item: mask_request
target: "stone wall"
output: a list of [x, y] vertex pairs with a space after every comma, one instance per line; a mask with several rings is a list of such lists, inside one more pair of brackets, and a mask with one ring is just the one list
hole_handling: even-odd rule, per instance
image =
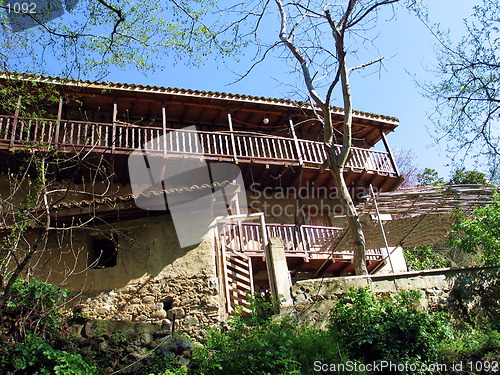
[[483, 267], [479, 268], [457, 269], [445, 269], [410, 272], [391, 275], [379, 275], [340, 277], [299, 281], [292, 287], [292, 295], [295, 304], [294, 313], [304, 322], [323, 329], [328, 321], [329, 312], [340, 295], [352, 288], [369, 287], [371, 291], [380, 294], [395, 294], [401, 291], [412, 290], [420, 290], [422, 294], [421, 305], [435, 310], [445, 308], [453, 313], [462, 315], [467, 319], [473, 320], [481, 316], [481, 314], [496, 315], [500, 314], [500, 267]]

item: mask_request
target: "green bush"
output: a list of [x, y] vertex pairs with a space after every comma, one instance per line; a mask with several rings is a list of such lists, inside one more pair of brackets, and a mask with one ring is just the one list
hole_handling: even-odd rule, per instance
[[98, 371], [92, 366], [83, 360], [83, 358], [78, 354], [56, 349], [39, 337], [35, 335], [28, 335], [25, 343], [19, 344], [13, 351], [11, 357], [11, 369], [6, 373], [11, 374], [56, 375], [89, 375], [98, 374]]
[[58, 310], [59, 303], [68, 295], [68, 291], [46, 282], [41, 281], [37, 279], [33, 279], [28, 282], [18, 278], [14, 283], [10, 295], [3, 312], [4, 317], [3, 326], [8, 330], [10, 335], [17, 338], [22, 337], [25, 332], [43, 334], [47, 331], [52, 334], [61, 328], [60, 321], [60, 316]]
[[227, 329], [218, 328], [210, 329], [206, 337], [206, 342], [204, 346], [193, 351], [193, 366], [197, 372], [206, 375], [241, 374], [299, 374], [299, 364], [291, 355], [291, 343], [293, 339], [294, 329], [288, 321], [272, 321], [271, 317], [274, 312], [271, 303], [267, 302], [257, 295], [250, 303], [251, 314], [244, 314], [242, 310], [237, 310], [229, 320]]
[[496, 194], [492, 205], [475, 208], [472, 212], [472, 216], [467, 218], [465, 214], [456, 214], [456, 223], [452, 226], [448, 240], [450, 246], [469, 254], [479, 254], [482, 260], [485, 265], [500, 265], [500, 195]]
[[437, 249], [432, 246], [421, 246], [423, 247], [403, 248], [404, 255], [407, 265], [410, 270], [421, 270], [443, 268], [451, 266], [451, 262], [449, 258], [448, 249]]
[[440, 357], [444, 363], [457, 363], [463, 361], [478, 361], [497, 360], [500, 356], [500, 334], [497, 330], [493, 329], [487, 324], [479, 328], [467, 323], [460, 321], [455, 323], [451, 335], [441, 342], [439, 346]]
[[395, 363], [417, 363], [437, 360], [439, 353], [439, 343], [450, 334], [449, 319], [448, 315], [441, 313], [431, 314], [418, 308], [420, 296], [419, 292], [403, 292], [393, 298], [389, 296], [378, 297], [364, 288], [352, 289], [340, 298], [332, 310], [329, 330], [331, 334], [336, 337], [339, 343], [348, 353], [349, 358], [366, 363], [377, 361], [391, 361]]

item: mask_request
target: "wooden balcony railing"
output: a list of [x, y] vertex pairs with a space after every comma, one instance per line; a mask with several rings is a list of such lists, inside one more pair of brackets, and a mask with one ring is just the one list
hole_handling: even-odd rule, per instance
[[[140, 148], [150, 151], [165, 152], [167, 149], [169, 154], [184, 154], [202, 155], [221, 159], [268, 163], [276, 162], [296, 164], [300, 162], [316, 166], [322, 165], [326, 157], [325, 148], [321, 142], [300, 139], [296, 141], [290, 138], [233, 132], [212, 132], [175, 129], [171, 136], [162, 138], [163, 128], [157, 127], [47, 119], [34, 119], [9, 116], [0, 116], [0, 147], [36, 147], [53, 146], [57, 148], [94, 148], [103, 152], [118, 152], [127, 153]], [[389, 154], [385, 152], [353, 147], [346, 166], [359, 171], [364, 170], [384, 174], [397, 175]]]
[[[311, 257], [328, 258], [331, 254], [331, 250], [328, 245], [331, 239], [339, 235], [343, 230], [342, 228], [318, 226], [306, 225], [282, 224], [266, 224], [266, 230], [268, 238], [273, 237], [278, 237], [283, 240], [285, 251], [287, 257], [302, 257], [307, 258]], [[225, 223], [220, 232], [220, 242], [227, 250], [251, 256], [264, 256], [264, 251], [262, 245], [260, 227], [260, 223], [237, 222]], [[383, 254], [380, 249], [371, 249], [367, 251], [367, 259], [372, 260], [382, 260]], [[349, 258], [353, 256], [353, 251], [337, 251], [332, 254], [334, 258]]]

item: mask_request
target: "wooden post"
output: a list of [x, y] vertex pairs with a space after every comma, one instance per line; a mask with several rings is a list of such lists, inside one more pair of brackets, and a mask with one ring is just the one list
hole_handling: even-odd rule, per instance
[[400, 176], [399, 170], [395, 162], [394, 156], [390, 147], [388, 143], [384, 133], [382, 129], [381, 128], [380, 132], [383, 142], [387, 152], [388, 152], [391, 163], [398, 177]]
[[11, 128], [11, 136], [10, 143], [9, 147], [13, 147], [15, 138], [15, 136], [17, 125], [19, 115], [19, 111], [21, 104], [22, 95], [19, 95], [18, 101], [16, 107], [16, 109], [14, 113], [14, 117]]
[[54, 143], [56, 149], [58, 148], [59, 142], [59, 135], [61, 123], [62, 115], [63, 102], [61, 98], [59, 102], [58, 112], [58, 116], [56, 124], [55, 134], [55, 138]]
[[234, 132], [232, 120], [230, 110], [227, 110], [228, 121], [229, 125], [231, 141], [232, 146], [233, 150], [233, 154], [234, 162], [237, 163], [238, 163], [236, 148], [236, 144], [234, 136]]
[[294, 129], [294, 125], [291, 116], [289, 116], [289, 124], [291, 133], [294, 140], [294, 142], [297, 154], [299, 165], [303, 165], [303, 161], [302, 156], [300, 151], [299, 142]]
[[386, 249], [386, 254], [389, 261], [392, 272], [393, 274], [394, 272], [394, 268], [391, 257], [388, 243], [384, 228], [378, 207], [378, 206], [375, 194], [373, 188], [372, 184], [370, 184], [370, 190], [375, 207], [378, 220], [384, 242]]
[[164, 103], [162, 103], [162, 116], [163, 136], [163, 155], [165, 156], [167, 152], [167, 120], [166, 107]]
[[117, 110], [117, 100], [115, 97], [113, 105], [112, 122], [112, 153], [116, 152], [115, 151], [116, 145], [116, 130]]
[[260, 217], [260, 222], [261, 236], [265, 252], [265, 258], [271, 294], [273, 298], [273, 304], [276, 309], [280, 309], [280, 307], [287, 307], [291, 305], [290, 288], [289, 283], [288, 270], [286, 264], [286, 257], [283, 246], [273, 249], [267, 235], [265, 220], [263, 213]]

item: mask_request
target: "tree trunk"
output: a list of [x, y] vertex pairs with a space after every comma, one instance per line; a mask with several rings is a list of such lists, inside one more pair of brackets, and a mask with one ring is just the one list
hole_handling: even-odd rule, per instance
[[[354, 267], [356, 275], [363, 275], [368, 274], [366, 263], [365, 239], [362, 227], [353, 201], [350, 195], [343, 176], [343, 167], [339, 167], [333, 163], [330, 158], [329, 165], [330, 169], [333, 176], [338, 193], [339, 198], [343, 207], [345, 208], [345, 212], [348, 222], [349, 227], [350, 227], [354, 237], [354, 258], [353, 256]], [[329, 154], [333, 155], [333, 149], [329, 149]]]

